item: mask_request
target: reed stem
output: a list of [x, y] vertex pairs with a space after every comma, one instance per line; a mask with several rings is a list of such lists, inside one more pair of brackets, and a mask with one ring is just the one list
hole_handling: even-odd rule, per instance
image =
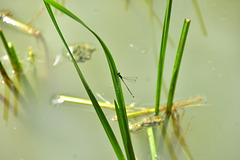
[[164, 22], [162, 34], [162, 38], [160, 50], [160, 53], [158, 67], [157, 83], [156, 90], [155, 107], [155, 115], [157, 115], [159, 114], [159, 110], [158, 108], [160, 105], [161, 93], [161, 89], [163, 77], [163, 72], [165, 57], [166, 48], [167, 44], [168, 34], [170, 21], [171, 11], [172, 4], [172, 0], [168, 0], [166, 9]]
[[172, 106], [175, 92], [176, 85], [179, 72], [182, 58], [183, 53], [186, 41], [189, 28], [191, 20], [189, 19], [185, 19], [184, 22], [180, 39], [176, 56], [174, 68], [173, 70], [171, 82], [168, 96], [167, 107], [166, 113], [171, 114], [172, 110]]
[[151, 156], [152, 158], [150, 159], [154, 160], [157, 160], [157, 155], [155, 141], [153, 130], [153, 128], [151, 127], [147, 127], [147, 131], [149, 142], [149, 144], [151, 152]]

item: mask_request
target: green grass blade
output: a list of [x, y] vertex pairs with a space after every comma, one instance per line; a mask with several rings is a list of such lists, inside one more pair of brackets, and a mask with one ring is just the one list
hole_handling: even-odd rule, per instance
[[153, 129], [152, 127], [148, 127], [147, 130], [148, 137], [149, 141], [149, 144], [151, 152], [151, 156], [152, 158], [150, 159], [155, 160], [157, 160], [157, 155], [155, 141]]
[[171, 12], [172, 4], [172, 0], [168, 0], [166, 9], [164, 23], [163, 27], [162, 38], [160, 52], [158, 67], [157, 83], [156, 90], [155, 107], [155, 115], [157, 115], [159, 114], [159, 110], [161, 94], [161, 89], [163, 77], [163, 72], [165, 56], [166, 49], [168, 36], [168, 33], [170, 21]]
[[[3, 44], [8, 55], [12, 66], [14, 71], [15, 71], [17, 75], [20, 75], [22, 71], [22, 68], [20, 63], [16, 54], [13, 53], [16, 53], [11, 51], [16, 51], [12, 48], [11, 50], [6, 39], [3, 33], [1, 27], [0, 30], [0, 34]], [[12, 46], [11, 42], [10, 45], [11, 46]]]
[[20, 63], [14, 47], [12, 42], [9, 42], [8, 44], [11, 54], [11, 61], [13, 61], [13, 66], [15, 66], [15, 69], [14, 69], [17, 75], [18, 73], [20, 78], [21, 76], [21, 75], [23, 72], [22, 66], [21, 63]]
[[16, 99], [20, 101], [18, 102], [21, 102], [24, 107], [25, 105], [26, 107], [27, 103], [25, 99], [21, 93], [19, 91], [7, 74], [7, 73], [4, 67], [1, 62], [0, 60], [0, 73], [2, 76], [4, 81], [4, 85], [5, 83], [9, 89], [13, 94], [15, 98]]
[[175, 90], [178, 76], [180, 68], [180, 66], [184, 49], [190, 24], [191, 20], [187, 19], [185, 19], [184, 22], [180, 39], [176, 56], [174, 68], [173, 70], [171, 82], [168, 97], [166, 113], [171, 114], [173, 101], [174, 97]]
[[28, 97], [31, 97], [31, 99], [33, 102], [35, 98], [35, 94], [34, 91], [25, 74], [22, 68], [22, 67], [21, 63], [20, 63], [16, 52], [12, 43], [13, 42], [9, 42], [8, 45], [11, 52], [11, 54], [13, 58], [12, 58], [14, 62], [14, 64], [16, 67], [17, 68], [16, 75], [20, 83], [21, 82], [23, 84], [23, 88], [25, 92]]
[[12, 42], [10, 42], [8, 43], [3, 33], [1, 27], [0, 29], [0, 36], [2, 40], [4, 46], [10, 60], [12, 67], [19, 82], [23, 83], [24, 91], [26, 91], [28, 95], [34, 98], [35, 96], [35, 94], [32, 88], [32, 87], [26, 77], [22, 68], [22, 66], [17, 55], [13, 45]]
[[120, 128], [121, 133], [126, 153], [128, 159], [135, 159], [130, 134], [127, 117], [126, 114], [126, 109], [123, 95], [122, 90], [121, 83], [118, 75], [118, 71], [116, 67], [115, 63], [111, 54], [109, 50], [106, 45], [100, 37], [92, 30], [80, 19], [67, 9], [56, 2], [52, 0], [44, 0], [44, 2], [49, 4], [75, 20], [81, 24], [93, 34], [97, 39], [101, 45], [105, 53], [108, 63], [111, 74], [114, 87], [116, 95], [119, 108], [119, 112], [121, 116], [118, 119], [120, 120], [122, 117], [123, 128]]
[[9, 77], [7, 74], [7, 73], [4, 67], [1, 62], [0, 60], [0, 72], [3, 78], [4, 84], [6, 84], [11, 91], [15, 96], [17, 98], [18, 98], [19, 92], [17, 88], [15, 86], [13, 82]]
[[115, 100], [114, 99], [114, 103], [117, 116], [119, 126], [122, 138], [124, 144], [125, 150], [127, 157], [128, 160], [134, 160], [135, 158], [134, 153], [131, 153], [131, 149], [133, 149], [132, 146], [132, 144], [129, 145], [128, 143], [126, 146], [126, 143], [131, 142], [131, 138], [130, 140], [125, 138], [129, 138], [127, 137], [126, 136], [128, 130], [129, 132], [129, 126], [127, 123], [127, 129], [126, 126], [125, 117], [122, 116], [125, 114], [123, 114], [121, 109], [120, 109]]
[[95, 110], [100, 120], [107, 135], [117, 156], [119, 160], [120, 159], [125, 159], [121, 149], [115, 136], [104, 114], [96, 99], [86, 81], [72, 54], [61, 32], [59, 27], [58, 26], [52, 11], [50, 6], [47, 1], [44, 1], [45, 5], [50, 16], [58, 33], [62, 40], [71, 57], [73, 63], [82, 82], [84, 86], [86, 91], [87, 91], [88, 95], [91, 100]]

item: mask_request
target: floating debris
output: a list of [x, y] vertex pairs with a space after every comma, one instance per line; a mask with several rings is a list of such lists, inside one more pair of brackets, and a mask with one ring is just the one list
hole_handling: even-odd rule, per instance
[[10, 11], [6, 10], [1, 10], [0, 13], [0, 20], [1, 20], [6, 23], [14, 26], [28, 33], [37, 37], [39, 37], [41, 35], [40, 31], [36, 30], [37, 29], [32, 28], [30, 24], [26, 24], [19, 21], [11, 17], [11, 15], [12, 15]]
[[135, 133], [137, 133], [138, 132], [144, 128], [155, 126], [160, 125], [160, 123], [164, 122], [163, 121], [160, 116], [151, 116], [153, 117], [148, 117], [144, 118], [138, 122], [134, 123], [129, 123], [129, 128], [130, 132]]
[[[69, 45], [69, 48], [74, 57], [77, 63], [78, 62], [85, 62], [86, 60], [90, 60], [93, 52], [97, 49], [93, 47], [88, 43], [76, 43], [78, 44]], [[66, 56], [67, 54], [67, 56], [71, 61], [71, 58], [69, 53], [65, 53]]]

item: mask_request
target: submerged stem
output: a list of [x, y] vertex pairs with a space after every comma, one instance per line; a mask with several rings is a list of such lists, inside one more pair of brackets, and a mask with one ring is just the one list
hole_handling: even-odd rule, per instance
[[147, 130], [147, 131], [149, 142], [151, 153], [152, 160], [157, 160], [157, 156], [156, 149], [155, 140], [154, 136], [153, 129], [152, 127], [148, 127]]

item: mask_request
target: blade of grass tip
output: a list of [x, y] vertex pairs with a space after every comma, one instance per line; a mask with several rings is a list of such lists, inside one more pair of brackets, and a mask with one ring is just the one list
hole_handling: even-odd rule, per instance
[[157, 83], [156, 90], [155, 107], [155, 115], [158, 115], [159, 113], [159, 109], [158, 109], [160, 105], [161, 91], [162, 82], [163, 76], [163, 72], [165, 56], [166, 49], [168, 36], [169, 25], [170, 23], [171, 10], [172, 4], [172, 0], [168, 0], [166, 9], [164, 22], [162, 34], [162, 38], [161, 42], [160, 53], [158, 67]]
[[30, 97], [35, 97], [32, 95], [35, 95], [33, 90], [32, 89], [32, 88], [25, 75], [24, 74], [21, 64], [22, 63], [20, 63], [14, 48], [12, 43], [11, 42], [7, 43], [7, 41], [5, 37], [1, 28], [0, 29], [0, 36], [2, 40], [3, 44], [8, 55], [13, 69], [15, 73], [18, 80], [18, 81], [22, 81], [23, 82], [23, 86], [24, 86], [26, 91], [26, 89], [28, 90], [27, 94], [32, 96]]
[[14, 56], [11, 51], [8, 44], [6, 39], [3, 33], [1, 27], [0, 30], [0, 34], [3, 44], [8, 55], [12, 66], [14, 71], [18, 74], [19, 72], [20, 74], [21, 67], [18, 66], [19, 63], [16, 62], [18, 62], [18, 58], [17, 61], [14, 57]]
[[192, 154], [188, 146], [187, 145], [187, 144], [181, 131], [181, 129], [179, 125], [177, 124], [177, 120], [174, 116], [173, 114], [172, 117], [172, 125], [175, 136], [176, 134], [177, 139], [181, 145], [186, 154], [190, 160], [193, 160], [194, 159]]
[[185, 19], [184, 22], [180, 39], [176, 56], [175, 61], [174, 68], [173, 70], [171, 82], [168, 97], [166, 113], [168, 114], [171, 114], [172, 110], [172, 106], [175, 92], [176, 85], [179, 72], [182, 58], [183, 53], [188, 32], [191, 20], [189, 19]]
[[19, 80], [21, 76], [22, 68], [20, 63], [18, 59], [15, 51], [13, 47], [12, 43], [9, 43], [9, 45], [5, 37], [1, 28], [0, 29], [0, 35], [4, 46], [9, 58], [13, 69], [17, 76], [18, 81]]
[[14, 47], [12, 42], [10, 42], [9, 41], [8, 46], [10, 50], [11, 56], [8, 57], [11, 57], [11, 61], [13, 62], [13, 66], [15, 66], [14, 69], [15, 73], [16, 71], [17, 77], [21, 77], [21, 75], [23, 72], [23, 70], [20, 62], [19, 61], [19, 60]]
[[33, 86], [35, 87], [35, 90], [41, 90], [39, 89], [40, 83], [38, 77], [38, 72], [37, 70], [35, 60], [36, 62], [36, 56], [34, 52], [33, 53], [33, 49], [32, 47], [28, 47], [28, 60], [30, 61], [28, 61], [30, 64], [31, 69], [32, 67], [32, 73], [31, 75], [32, 79], [34, 82]]
[[86, 81], [80, 69], [77, 64], [77, 63], [72, 54], [62, 34], [54, 16], [50, 6], [48, 2], [44, 0], [45, 5], [52, 21], [57, 31], [63, 42], [71, 57], [76, 70], [87, 92], [90, 99], [99, 118], [111, 144], [119, 160], [120, 159], [125, 159], [121, 149], [115, 136], [103, 112], [96, 99]]
[[28, 97], [31, 97], [31, 99], [35, 97], [35, 94], [32, 87], [25, 74], [22, 68], [22, 66], [17, 55], [13, 45], [12, 42], [9, 42], [8, 45], [11, 52], [11, 53], [13, 60], [12, 60], [14, 64], [15, 67], [16, 65], [16, 71], [14, 70], [16, 74], [18, 79], [23, 85], [24, 90]]
[[124, 125], [124, 128], [120, 128], [124, 145], [124, 146], [128, 159], [133, 159], [135, 158], [132, 145], [129, 128], [128, 126], [128, 122], [126, 114], [126, 109], [123, 95], [121, 85], [120, 78], [119, 78], [117, 69], [115, 63], [111, 54], [109, 50], [101, 38], [92, 30], [80, 19], [67, 9], [56, 2], [52, 0], [44, 0], [45, 4], [47, 3], [50, 4], [57, 9], [58, 9], [81, 24], [93, 34], [97, 39], [101, 45], [103, 49], [108, 62], [109, 67], [113, 82], [116, 95], [118, 104], [119, 104], [119, 110], [121, 110], [120, 114], [123, 114], [119, 117], [122, 118], [123, 118]]

